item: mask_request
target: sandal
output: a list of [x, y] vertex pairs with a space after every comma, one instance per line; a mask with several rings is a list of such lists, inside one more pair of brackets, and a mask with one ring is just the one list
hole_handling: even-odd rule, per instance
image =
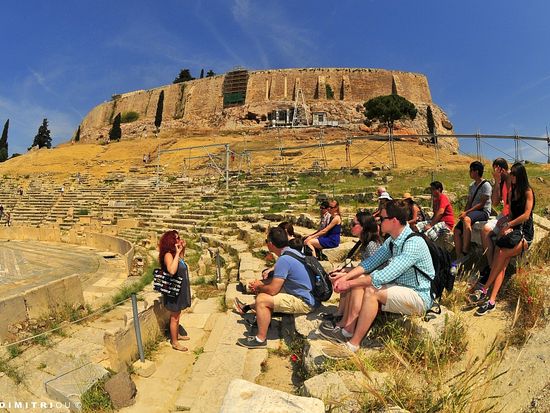
[[189, 339], [191, 338], [187, 335], [178, 335], [178, 340], [185, 341], [191, 340]]
[[[241, 301], [240, 301], [238, 297], [235, 297], [234, 304], [233, 309], [234, 307], [234, 311], [241, 315], [243, 315], [247, 313], [250, 308], [249, 305], [246, 304]], [[248, 305], [248, 309], [247, 307]]]
[[172, 348], [175, 350], [185, 352], [189, 351], [188, 350], [188, 348], [180, 345], [179, 343], [175, 344], [172, 344]]

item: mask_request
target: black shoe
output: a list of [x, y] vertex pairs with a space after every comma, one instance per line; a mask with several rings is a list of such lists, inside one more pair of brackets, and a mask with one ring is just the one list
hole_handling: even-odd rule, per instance
[[267, 344], [267, 340], [262, 341], [264, 342], [259, 342], [256, 338], [256, 336], [249, 336], [249, 337], [238, 339], [237, 342], [238, 345], [244, 347], [251, 349], [262, 348], [266, 348]]
[[478, 308], [475, 314], [479, 316], [482, 316], [488, 313], [493, 311], [496, 307], [496, 303], [494, 304], [492, 304], [488, 301], [486, 302]]
[[319, 329], [330, 330], [331, 330], [337, 327], [337, 326], [335, 322], [331, 320], [325, 320], [319, 325]]
[[319, 334], [323, 337], [332, 342], [339, 343], [345, 343], [348, 341], [348, 337], [344, 336], [340, 327], [334, 327], [333, 329], [325, 328], [324, 329], [322, 325], [319, 328]]
[[335, 323], [339, 322], [343, 317], [344, 316], [333, 313], [321, 313], [321, 318], [326, 321], [331, 321]]

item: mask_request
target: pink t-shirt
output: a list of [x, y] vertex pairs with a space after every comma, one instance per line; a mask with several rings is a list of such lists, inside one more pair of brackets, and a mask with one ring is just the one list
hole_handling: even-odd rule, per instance
[[441, 218], [441, 221], [445, 222], [448, 228], [451, 229], [453, 228], [455, 223], [454, 218], [453, 209], [451, 204], [448, 198], [445, 194], [440, 194], [439, 199], [434, 199], [434, 203], [433, 207], [434, 215], [439, 209], [443, 208], [444, 210], [443, 214]]

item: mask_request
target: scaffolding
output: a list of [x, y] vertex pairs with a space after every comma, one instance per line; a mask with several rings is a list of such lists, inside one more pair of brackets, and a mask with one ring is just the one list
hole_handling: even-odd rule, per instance
[[248, 70], [241, 68], [237, 68], [225, 74], [223, 86], [223, 107], [225, 108], [243, 105], [245, 103], [248, 81], [249, 75]]

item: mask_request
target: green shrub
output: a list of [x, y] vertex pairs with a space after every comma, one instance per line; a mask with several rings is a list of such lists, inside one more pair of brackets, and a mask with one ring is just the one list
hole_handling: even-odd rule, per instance
[[96, 383], [81, 396], [82, 412], [86, 413], [99, 412], [113, 412], [112, 403], [109, 394], [104, 390], [105, 379]]
[[137, 112], [133, 111], [128, 111], [130, 112], [123, 112], [121, 115], [121, 123], [130, 123], [135, 121], [139, 118], [139, 114]]

